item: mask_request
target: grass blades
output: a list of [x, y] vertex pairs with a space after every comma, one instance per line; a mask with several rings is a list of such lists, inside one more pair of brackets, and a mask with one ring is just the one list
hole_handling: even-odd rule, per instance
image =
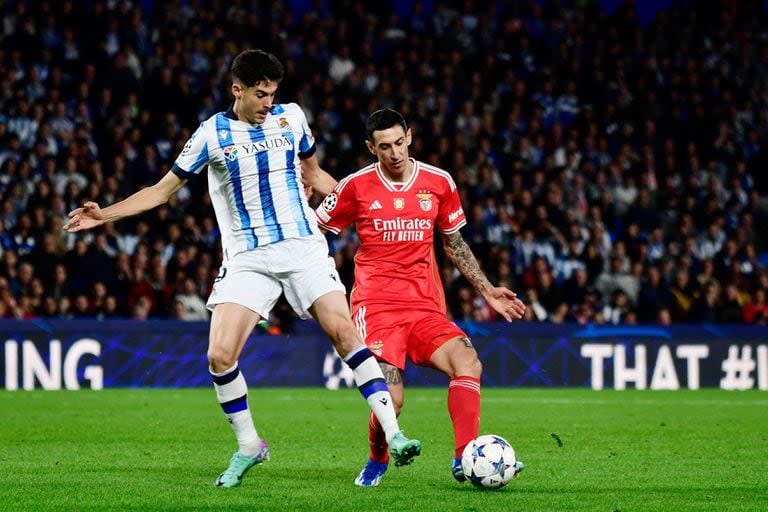
[[367, 457], [367, 405], [355, 390], [328, 391], [323, 389], [287, 388], [250, 390], [250, 403], [259, 433], [271, 444], [272, 460], [249, 471], [240, 489], [220, 490], [212, 485], [235, 449], [234, 439], [210, 389], [76, 391], [72, 392], [0, 392], [0, 510], [281, 510], [342, 511], [346, 510], [533, 511], [544, 510], [625, 511], [648, 510], [694, 511], [765, 510], [768, 499], [768, 396], [765, 392], [685, 391], [672, 392], [509, 389], [484, 389], [481, 433], [499, 434], [510, 441], [527, 469], [504, 489], [489, 492], [456, 483], [451, 476], [452, 434], [443, 389], [408, 389], [401, 424], [408, 434], [423, 441], [424, 451], [412, 466], [390, 469], [378, 488], [358, 489], [352, 483]]

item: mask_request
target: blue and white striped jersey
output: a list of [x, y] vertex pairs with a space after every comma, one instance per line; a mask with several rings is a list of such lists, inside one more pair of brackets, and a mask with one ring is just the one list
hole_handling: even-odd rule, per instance
[[319, 232], [313, 210], [309, 206], [302, 190], [300, 159], [309, 157], [315, 152], [315, 143], [304, 114], [297, 104], [274, 105], [263, 124], [254, 125], [238, 120], [232, 109], [214, 115], [202, 123], [189, 140], [175, 162], [172, 171], [184, 180], [208, 167], [209, 191], [221, 233], [225, 260], [241, 252], [290, 238], [305, 237]]

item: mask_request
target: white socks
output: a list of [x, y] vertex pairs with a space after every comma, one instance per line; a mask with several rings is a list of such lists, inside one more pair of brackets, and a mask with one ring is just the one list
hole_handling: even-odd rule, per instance
[[239, 446], [239, 450], [244, 456], [253, 457], [261, 447], [261, 439], [256, 431], [248, 405], [247, 398], [247, 386], [245, 380], [236, 363], [233, 367], [221, 373], [215, 373], [209, 369], [214, 382], [214, 388], [219, 402], [236, 436]]
[[344, 359], [347, 364], [353, 371], [355, 382], [360, 392], [367, 400], [372, 411], [379, 421], [385, 434], [388, 443], [400, 430], [390, 394], [379, 365], [367, 347], [363, 345], [349, 353]]

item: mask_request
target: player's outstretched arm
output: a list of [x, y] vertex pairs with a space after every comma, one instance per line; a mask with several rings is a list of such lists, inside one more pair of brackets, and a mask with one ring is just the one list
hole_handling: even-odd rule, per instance
[[470, 248], [459, 232], [448, 234], [442, 234], [444, 248], [447, 256], [457, 268], [472, 285], [478, 293], [482, 295], [488, 304], [504, 318], [510, 322], [514, 319], [521, 319], [525, 311], [525, 305], [517, 297], [515, 293], [505, 287], [494, 287], [484, 274]]
[[123, 218], [139, 214], [167, 202], [171, 196], [185, 184], [186, 180], [180, 178], [169, 171], [159, 182], [135, 193], [124, 200], [102, 209], [96, 202], [87, 202], [80, 208], [76, 209], [69, 213], [70, 220], [62, 228], [70, 233], [93, 228], [108, 222], [113, 222]]
[[336, 180], [320, 167], [319, 162], [314, 154], [311, 157], [301, 160], [302, 176], [302, 180], [305, 186], [309, 186], [322, 197], [324, 197], [331, 193], [337, 184]]

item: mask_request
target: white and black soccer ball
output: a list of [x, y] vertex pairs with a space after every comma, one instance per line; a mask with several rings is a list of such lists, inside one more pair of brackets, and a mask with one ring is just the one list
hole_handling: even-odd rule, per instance
[[482, 435], [467, 444], [462, 455], [462, 468], [466, 479], [476, 486], [482, 488], [497, 489], [506, 485], [516, 474], [516, 454], [509, 442], [497, 435]]

